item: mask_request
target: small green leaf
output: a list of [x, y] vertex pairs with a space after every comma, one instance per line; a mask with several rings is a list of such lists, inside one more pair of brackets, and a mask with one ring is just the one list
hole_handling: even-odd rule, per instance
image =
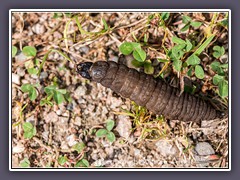
[[71, 148], [79, 153], [81, 153], [85, 147], [85, 144], [81, 142], [82, 143], [78, 143], [73, 146], [73, 147]]
[[116, 139], [116, 138], [113, 132], [109, 132], [106, 136], [106, 137], [110, 142], [114, 142]]
[[216, 72], [220, 75], [224, 75], [224, 71], [222, 69], [220, 62], [216, 61], [212, 62], [210, 66], [212, 69], [212, 70]]
[[173, 60], [178, 60], [183, 57], [184, 53], [184, 49], [186, 46], [186, 44], [180, 44], [175, 46], [171, 49], [172, 51], [172, 56], [174, 56]]
[[191, 66], [188, 71], [187, 74], [190, 78], [192, 76], [193, 66]]
[[106, 129], [109, 131], [111, 131], [113, 128], [115, 124], [116, 123], [112, 120], [108, 120], [106, 124]]
[[24, 134], [23, 134], [25, 139], [30, 139], [34, 136], [36, 135], [36, 127], [34, 127], [30, 122], [27, 122], [23, 123], [23, 126]]
[[34, 57], [36, 56], [37, 50], [36, 51], [35, 47], [29, 46], [25, 46], [22, 51], [24, 55]]
[[38, 73], [38, 69], [34, 68], [31, 68], [27, 69], [28, 73], [32, 75], [36, 75]]
[[163, 21], [165, 21], [169, 18], [170, 14], [169, 12], [163, 12], [162, 14], [161, 12], [161, 17]]
[[89, 163], [86, 159], [82, 159], [78, 161], [74, 167], [77, 167], [75, 168], [80, 167], [89, 167]]
[[17, 52], [17, 47], [16, 46], [12, 46], [12, 58], [16, 56]]
[[104, 30], [108, 30], [109, 28], [107, 24], [105, 19], [103, 18], [102, 17], [102, 21], [104, 25]]
[[56, 90], [57, 87], [54, 85], [50, 85], [46, 87], [45, 86], [44, 90], [48, 96], [51, 95], [53, 95], [55, 90]]
[[193, 21], [189, 24], [192, 26], [196, 28], [200, 27], [202, 24], [201, 22], [195, 22]]
[[186, 47], [186, 51], [189, 52], [192, 48], [192, 44], [187, 38], [186, 40], [187, 46]]
[[215, 61], [211, 63], [210, 66], [211, 67], [213, 71], [217, 71], [219, 66], [220, 66], [220, 62], [216, 61]]
[[145, 51], [141, 49], [136, 49], [138, 50], [134, 50], [133, 55], [133, 57], [137, 60], [141, 62], [145, 61], [146, 57], [146, 52]]
[[131, 43], [134, 51], [135, 50], [141, 50], [141, 44], [140, 43], [132, 42]]
[[195, 55], [191, 56], [186, 60], [188, 61], [186, 61], [188, 65], [195, 65], [200, 64], [200, 58]]
[[43, 106], [47, 103], [45, 99], [41, 99], [40, 102], [40, 106]]
[[182, 22], [185, 24], [193, 20], [188, 16], [184, 15], [182, 18]]
[[134, 60], [131, 61], [132, 65], [138, 68], [144, 66], [144, 62], [140, 62], [134, 59]]
[[66, 89], [56, 89], [56, 91], [62, 94], [66, 94], [67, 93]]
[[64, 102], [65, 102], [65, 100], [63, 94], [57, 91], [54, 91], [53, 98], [54, 100], [58, 105]]
[[214, 50], [213, 55], [215, 58], [218, 58], [222, 56], [223, 54], [224, 56], [225, 51], [224, 47], [216, 46], [214, 46], [213, 49]]
[[29, 132], [32, 131], [33, 127], [33, 125], [29, 122], [24, 122], [23, 125], [23, 129], [25, 132]]
[[19, 166], [23, 168], [27, 168], [30, 167], [30, 161], [26, 158], [25, 158], [21, 161], [20, 162]]
[[186, 44], [186, 42], [182, 39], [175, 36], [174, 37], [173, 35], [172, 40], [175, 44]]
[[144, 64], [144, 72], [147, 74], [153, 74], [154, 72], [154, 66], [153, 68], [152, 64], [150, 60], [147, 60]]
[[58, 163], [63, 166], [67, 161], [67, 158], [64, 156], [60, 156], [58, 159]]
[[224, 97], [228, 96], [228, 82], [224, 80], [225, 81], [222, 81], [220, 82], [218, 88], [219, 86], [219, 93], [221, 97]]
[[40, 106], [42, 106], [46, 104], [48, 105], [53, 106], [53, 104], [50, 100], [46, 99], [41, 99], [40, 104]]
[[96, 136], [99, 137], [105, 136], [108, 132], [106, 129], [100, 129], [96, 132]]
[[29, 94], [29, 97], [31, 101], [34, 101], [37, 97], [37, 91], [34, 87], [33, 85], [29, 84], [24, 84], [21, 86], [21, 90], [24, 92]]
[[228, 68], [228, 64], [221, 64], [220, 67], [226, 69]]
[[34, 132], [29, 131], [31, 132], [24, 132], [24, 134], [23, 135], [25, 139], [30, 139], [34, 136], [33, 133]]
[[204, 77], [204, 72], [203, 68], [199, 65], [196, 65], [195, 68], [195, 74], [198, 79], [203, 79]]
[[34, 101], [37, 97], [37, 91], [33, 86], [29, 92], [29, 97], [31, 101]]
[[191, 24], [186, 24], [183, 28], [182, 27], [180, 31], [183, 32], [189, 29], [190, 25]]
[[182, 65], [182, 61], [181, 60], [177, 60], [173, 62], [173, 66], [176, 71], [180, 72], [181, 70]]
[[24, 84], [21, 86], [21, 90], [24, 92], [29, 92], [30, 90], [33, 86], [30, 84]]
[[214, 75], [213, 79], [213, 83], [214, 85], [218, 85], [219, 83], [225, 79], [225, 77], [223, 76], [221, 76], [217, 74], [215, 75]]
[[132, 53], [133, 49], [133, 47], [131, 43], [129, 42], [125, 42], [121, 44], [119, 48], [120, 52], [125, 55], [130, 55], [128, 54]]

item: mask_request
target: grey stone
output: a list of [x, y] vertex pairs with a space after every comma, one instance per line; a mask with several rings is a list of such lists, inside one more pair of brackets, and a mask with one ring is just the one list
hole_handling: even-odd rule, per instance
[[82, 46], [84, 47], [80, 47], [79, 50], [79, 51], [85, 53], [86, 55], [89, 51], [91, 49], [87, 46]]
[[26, 56], [21, 52], [21, 53], [15, 56], [16, 63], [17, 62], [22, 62], [26, 60], [27, 60], [28, 57]]
[[196, 146], [195, 148], [196, 152], [200, 155], [210, 155], [215, 154], [215, 152], [211, 145], [209, 143], [205, 142], [199, 142]]
[[157, 141], [155, 144], [157, 147], [156, 151], [157, 150], [159, 153], [160, 151], [160, 154], [166, 157], [167, 156], [173, 156], [177, 154], [178, 152], [178, 151], [175, 145], [170, 143], [169, 141], [165, 140], [159, 140], [161, 141]]
[[38, 78], [43, 79], [44, 79], [48, 77], [48, 73], [44, 71], [40, 73], [40, 77]]

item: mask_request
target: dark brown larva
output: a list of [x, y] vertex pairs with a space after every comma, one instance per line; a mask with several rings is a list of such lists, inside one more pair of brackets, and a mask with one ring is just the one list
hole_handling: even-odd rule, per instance
[[209, 120], [214, 119], [218, 117], [218, 113], [210, 104], [203, 100], [199, 98], [184, 92], [180, 97], [179, 95], [180, 91], [176, 88], [169, 85], [160, 79], [156, 80], [154, 77], [130, 68], [122, 64], [118, 64], [114, 62], [99, 61], [94, 63], [88, 62], [78, 64], [77, 70], [80, 75], [85, 78], [90, 79], [94, 81], [102, 84], [102, 85], [111, 89], [125, 98], [129, 98], [134, 101], [140, 106], [144, 106], [148, 109], [155, 114], [161, 115], [162, 114], [166, 117], [172, 120], [192, 121], [199, 122], [202, 120]]

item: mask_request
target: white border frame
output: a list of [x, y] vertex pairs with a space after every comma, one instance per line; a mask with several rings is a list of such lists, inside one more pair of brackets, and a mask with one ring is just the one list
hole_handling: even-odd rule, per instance
[[11, 167], [12, 163], [12, 138], [11, 140], [12, 134], [12, 118], [11, 120], [12, 114], [12, 91], [11, 84], [12, 80], [9, 80], [9, 171], [231, 171], [231, 114], [231, 10], [229, 9], [10, 9], [9, 12], [9, 78], [11, 78], [12, 70], [12, 64], [11, 49], [12, 45], [11, 40], [12, 42], [11, 30], [12, 32], [11, 16], [12, 12], [228, 12], [229, 14], [229, 48], [228, 46], [229, 52], [228, 56], [229, 60], [229, 90], [229, 123], [228, 121], [229, 137], [228, 147], [229, 153], [229, 169], [213, 168], [200, 169], [198, 168], [186, 168], [182, 169], [176, 168], [167, 169], [163, 168], [164, 169], [158, 168], [160, 169], [154, 168], [135, 168], [137, 169], [131, 168], [124, 169], [114, 168], [109, 169], [107, 168], [96, 168], [92, 169], [84, 168], [75, 168], [70, 169], [68, 168], [64, 169], [60, 168], [34, 168], [28, 169], [21, 168], [17, 169]]

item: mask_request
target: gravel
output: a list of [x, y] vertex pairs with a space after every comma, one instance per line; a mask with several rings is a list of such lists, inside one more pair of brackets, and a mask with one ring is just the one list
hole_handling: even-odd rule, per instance
[[177, 155], [178, 151], [177, 147], [173, 144], [169, 142], [166, 140], [161, 140], [157, 142], [154, 144], [158, 147], [157, 148], [156, 150], [162, 154], [160, 155], [163, 155], [165, 157], [169, 156], [173, 156]]
[[17, 74], [12, 73], [12, 83], [19, 85], [21, 84], [20, 80], [20, 76]]
[[47, 123], [54, 122], [58, 121], [59, 118], [58, 115], [54, 112], [53, 111], [49, 113], [45, 116], [44, 117], [45, 122]]
[[44, 25], [37, 23], [39, 24], [36, 24], [32, 27], [32, 31], [37, 34], [41, 35], [45, 33], [46, 31], [46, 29]]
[[21, 52], [21, 53], [15, 56], [15, 61], [18, 63], [22, 63], [26, 60], [27, 60], [28, 57], [26, 56]]
[[128, 139], [131, 133], [132, 124], [130, 119], [129, 118], [129, 117], [121, 115], [118, 116], [119, 120], [115, 130], [119, 133], [120, 136], [125, 138]]
[[202, 155], [203, 156], [215, 154], [215, 152], [211, 145], [207, 142], [200, 142], [196, 145], [195, 149], [198, 154], [198, 155]]

